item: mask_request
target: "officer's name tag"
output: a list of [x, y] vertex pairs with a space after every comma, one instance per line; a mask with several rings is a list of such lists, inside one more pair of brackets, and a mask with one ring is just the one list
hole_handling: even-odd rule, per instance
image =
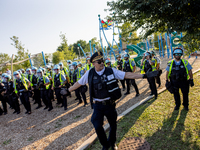
[[114, 79], [114, 75], [112, 74], [107, 76], [108, 81]]

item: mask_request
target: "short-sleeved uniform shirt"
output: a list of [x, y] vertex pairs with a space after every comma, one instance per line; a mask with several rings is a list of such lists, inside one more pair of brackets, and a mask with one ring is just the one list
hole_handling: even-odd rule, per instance
[[[125, 76], [125, 72], [118, 70], [114, 68], [112, 68], [113, 72], [114, 75], [116, 79], [123, 80]], [[84, 85], [88, 83], [88, 79], [89, 71], [91, 70], [88, 70], [81, 78], [78, 82], [79, 84]], [[101, 76], [104, 72], [105, 70], [105, 66], [101, 71], [97, 71], [95, 70], [97, 74]], [[102, 101], [110, 99], [109, 97], [104, 99], [99, 99], [95, 98], [92, 100], [97, 101]]]
[[[30, 82], [27, 78], [23, 77], [21, 78], [25, 78], [25, 80], [27, 83]], [[15, 84], [13, 84], [13, 88], [15, 88]], [[20, 79], [15, 79], [18, 80]]]
[[[131, 61], [131, 65], [134, 66], [135, 66], [135, 62], [133, 61]], [[129, 63], [129, 60], [128, 60], [124, 62], [127, 63], [125, 64]]]
[[[176, 66], [180, 66], [181, 62], [181, 60], [179, 61], [174, 60]], [[188, 71], [192, 69], [192, 67], [189, 63], [189, 61], [187, 65], [186, 68], [187, 66]], [[166, 71], [169, 71], [170, 65], [168, 65], [166, 69]]]
[[[64, 83], [66, 80], [65, 76], [61, 73], [61, 79]], [[55, 74], [56, 77], [60, 76], [60, 72], [59, 74]]]
[[[118, 70], [114, 68], [112, 68], [113, 72], [114, 75], [116, 79], [123, 80], [125, 76], [125, 72]], [[79, 84], [84, 85], [88, 83], [88, 81], [89, 69], [81, 78], [78, 82]], [[97, 71], [95, 70], [98, 75], [102, 75], [104, 73], [105, 69], [105, 66], [101, 71]]]

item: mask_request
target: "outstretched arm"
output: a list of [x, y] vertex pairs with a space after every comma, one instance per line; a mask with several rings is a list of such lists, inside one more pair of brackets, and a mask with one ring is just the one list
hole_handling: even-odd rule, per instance
[[143, 78], [143, 75], [141, 74], [130, 72], [126, 72], [124, 78], [127, 79], [136, 79]]
[[69, 91], [70, 92], [71, 92], [77, 89], [81, 86], [81, 83], [80, 85], [77, 81], [73, 86], [68, 89]]

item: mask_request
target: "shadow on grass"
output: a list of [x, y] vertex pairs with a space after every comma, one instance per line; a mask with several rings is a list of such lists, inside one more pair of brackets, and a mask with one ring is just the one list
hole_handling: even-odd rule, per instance
[[[116, 143], [119, 143], [122, 139], [124, 136], [129, 130], [136, 122], [143, 112], [157, 99], [153, 98], [155, 99], [152, 99], [144, 103], [140, 106], [134, 109], [133, 112], [135, 111], [136, 112], [133, 118], [131, 118], [127, 116], [126, 116], [123, 118], [119, 120], [120, 124], [120, 125], [117, 131], [117, 139]], [[124, 119], [127, 121], [123, 122], [123, 120]], [[140, 136], [139, 134], [138, 136]]]
[[[183, 109], [182, 109], [180, 113], [180, 118], [179, 115], [179, 111], [174, 110], [171, 116], [163, 121], [163, 125], [161, 129], [158, 129], [158, 131], [154, 133], [151, 137], [147, 137], [146, 139], [150, 144], [152, 149], [178, 149], [182, 150], [191, 149], [200, 149], [200, 147], [196, 144], [196, 140], [192, 145], [190, 140], [191, 136], [191, 131], [190, 133], [187, 129], [186, 133], [183, 133], [184, 130], [185, 132], [185, 127], [184, 123], [188, 112]], [[182, 133], [183, 134], [185, 134], [184, 142], [183, 140]]]

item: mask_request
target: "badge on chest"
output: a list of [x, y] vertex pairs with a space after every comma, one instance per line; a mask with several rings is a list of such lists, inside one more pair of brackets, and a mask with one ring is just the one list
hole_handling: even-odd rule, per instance
[[114, 75], [112, 74], [107, 76], [108, 81], [113, 80], [114, 79]]

